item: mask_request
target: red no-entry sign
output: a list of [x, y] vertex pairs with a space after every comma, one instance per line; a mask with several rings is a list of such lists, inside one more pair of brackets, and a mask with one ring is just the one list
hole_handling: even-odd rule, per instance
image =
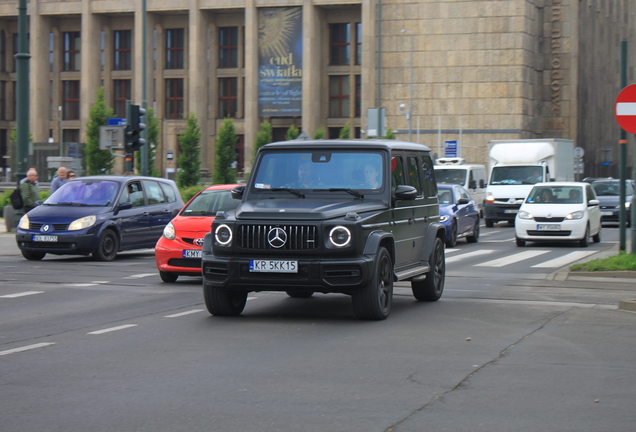
[[615, 106], [615, 117], [620, 127], [627, 132], [636, 134], [636, 84], [632, 84], [624, 88], [619, 94], [616, 99]]

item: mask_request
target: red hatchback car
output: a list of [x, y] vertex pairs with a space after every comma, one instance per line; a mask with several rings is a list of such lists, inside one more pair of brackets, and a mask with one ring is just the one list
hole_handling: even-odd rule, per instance
[[179, 276], [201, 276], [201, 251], [205, 234], [210, 232], [211, 223], [218, 211], [229, 211], [235, 209], [241, 201], [231, 198], [231, 191], [237, 184], [211, 186], [201, 191], [190, 200], [179, 213], [164, 229], [163, 234], [156, 244], [155, 249], [156, 264], [161, 278], [164, 282], [175, 282]]

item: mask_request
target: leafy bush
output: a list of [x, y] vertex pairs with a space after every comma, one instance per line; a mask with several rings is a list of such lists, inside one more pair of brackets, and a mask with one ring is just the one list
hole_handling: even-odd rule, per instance
[[186, 203], [195, 195], [200, 191], [206, 187], [205, 185], [194, 185], [196, 186], [191, 186], [183, 188], [179, 188], [179, 191], [182, 199], [184, 203]]
[[9, 206], [11, 205], [10, 200], [10, 194], [12, 193], [13, 189], [8, 189], [7, 191], [6, 189], [2, 195], [0, 195], [0, 209], [4, 208], [5, 206]]

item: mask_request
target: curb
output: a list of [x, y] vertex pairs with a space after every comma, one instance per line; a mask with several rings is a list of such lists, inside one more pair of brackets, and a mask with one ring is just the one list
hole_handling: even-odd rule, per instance
[[636, 300], [620, 300], [618, 309], [621, 310], [633, 312], [636, 312]]

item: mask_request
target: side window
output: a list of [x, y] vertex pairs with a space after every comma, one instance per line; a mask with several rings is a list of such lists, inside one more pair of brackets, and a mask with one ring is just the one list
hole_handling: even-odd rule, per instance
[[594, 189], [591, 185], [587, 185], [589, 186], [586, 186], [587, 196], [587, 201], [593, 200], [597, 199], [596, 194]]
[[424, 182], [424, 193], [426, 197], [432, 198], [437, 196], [437, 185], [434, 170], [433, 163], [429, 155], [425, 153], [421, 153], [422, 166], [422, 170]]
[[392, 188], [394, 192], [396, 188], [399, 185], [405, 184], [403, 162], [401, 156], [393, 156], [391, 160], [392, 182]]
[[145, 189], [146, 195], [148, 201], [148, 205], [158, 204], [165, 203], [166, 201], [165, 197], [161, 188], [158, 182], [149, 180], [143, 180], [142, 182]]
[[420, 177], [418, 167], [418, 161], [416, 156], [407, 156], [407, 162], [408, 176], [407, 178], [408, 182], [407, 184], [416, 188], [418, 192], [418, 197], [422, 197], [422, 190], [420, 181]]
[[144, 199], [142, 190], [140, 182], [136, 181], [135, 182], [131, 182], [126, 185], [123, 190], [118, 203], [131, 202], [134, 207], [139, 207], [144, 205]]
[[169, 184], [161, 182], [159, 182], [159, 184], [166, 198], [167, 202], [172, 203], [172, 202], [176, 202], [176, 195], [173, 187]]

